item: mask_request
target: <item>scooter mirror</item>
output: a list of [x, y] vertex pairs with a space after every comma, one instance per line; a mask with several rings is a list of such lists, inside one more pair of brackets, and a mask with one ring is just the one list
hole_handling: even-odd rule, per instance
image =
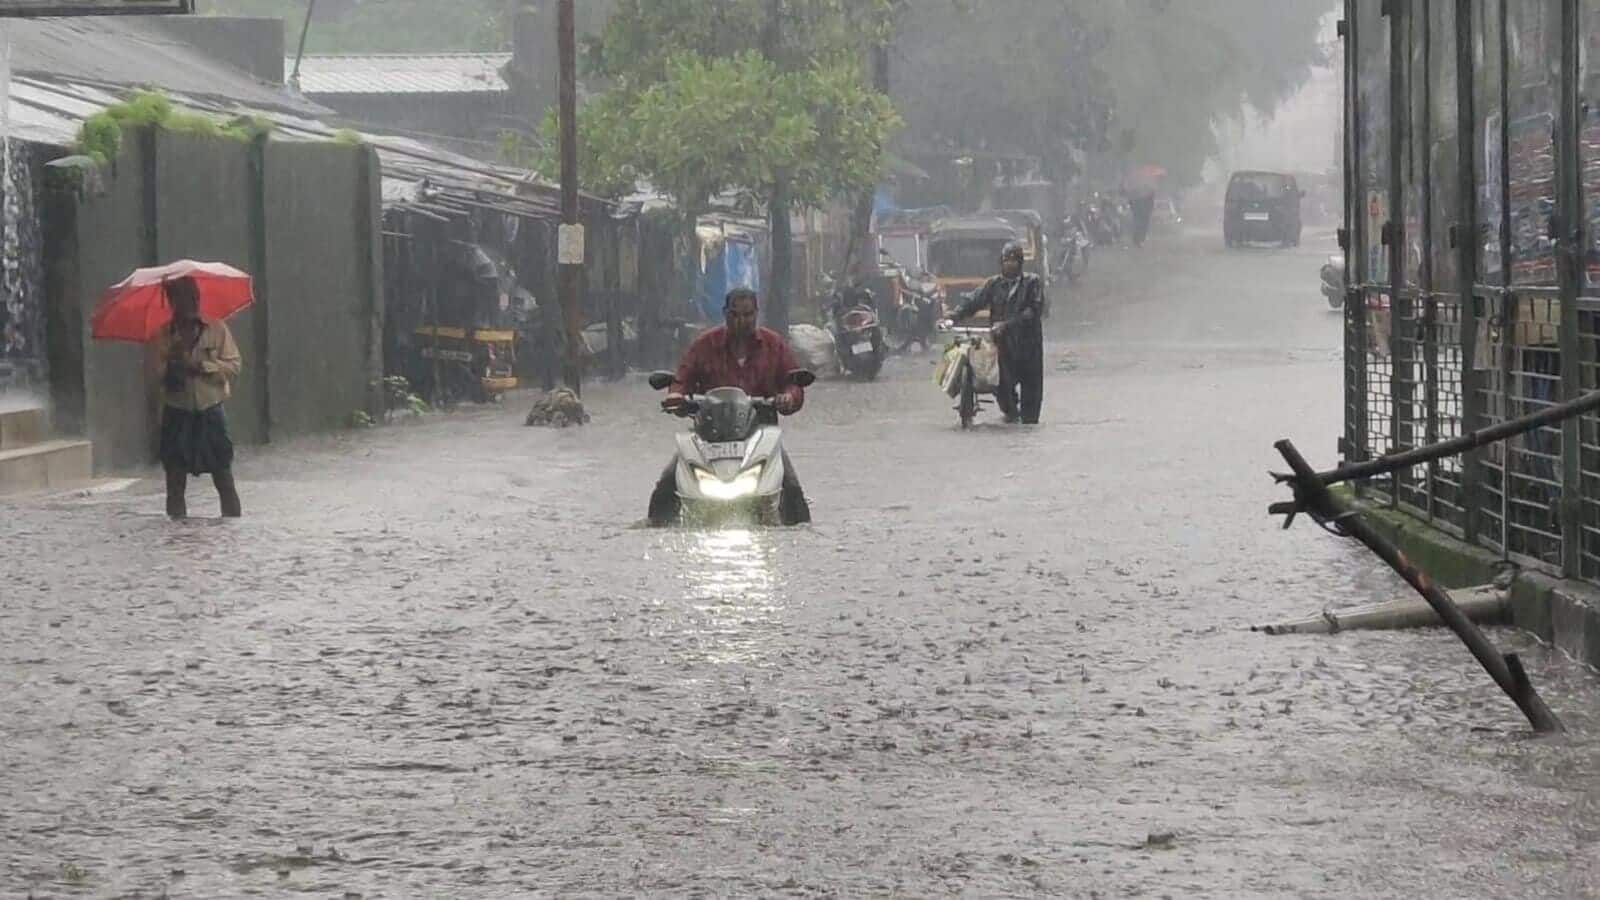
[[648, 377], [648, 382], [652, 389], [657, 390], [664, 390], [671, 386], [675, 377], [674, 373], [663, 371], [652, 372]]
[[797, 369], [790, 372], [789, 376], [791, 383], [802, 388], [808, 388], [816, 382], [816, 376], [813, 372], [803, 369]]

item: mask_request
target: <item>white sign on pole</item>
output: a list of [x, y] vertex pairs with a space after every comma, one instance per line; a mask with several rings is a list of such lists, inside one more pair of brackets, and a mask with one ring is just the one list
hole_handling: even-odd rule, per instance
[[583, 265], [585, 258], [585, 229], [583, 225], [571, 225], [561, 224], [558, 230], [558, 262], [562, 265]]

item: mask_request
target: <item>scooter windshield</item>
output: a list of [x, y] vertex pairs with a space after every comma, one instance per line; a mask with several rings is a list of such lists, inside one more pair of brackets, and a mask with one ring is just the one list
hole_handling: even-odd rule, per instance
[[732, 442], [746, 440], [753, 430], [756, 423], [755, 409], [750, 397], [743, 391], [737, 388], [718, 388], [709, 392], [700, 406], [696, 431], [701, 438], [710, 442]]

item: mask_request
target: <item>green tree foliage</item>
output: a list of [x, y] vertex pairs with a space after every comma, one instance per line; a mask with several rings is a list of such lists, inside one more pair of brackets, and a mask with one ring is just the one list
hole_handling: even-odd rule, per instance
[[[582, 181], [591, 189], [614, 193], [643, 178], [672, 196], [686, 214], [702, 210], [710, 197], [728, 188], [770, 192], [780, 172], [788, 177], [791, 196], [800, 204], [816, 206], [843, 194], [871, 186], [879, 175], [884, 146], [899, 121], [887, 99], [866, 86], [859, 49], [879, 3], [838, 0], [784, 0], [782, 39], [775, 52], [763, 54], [768, 0], [623, 0], [590, 49], [591, 73], [605, 80], [610, 88], [585, 105], [579, 116]], [[554, 151], [554, 119], [546, 123], [546, 144]], [[555, 161], [547, 157], [543, 169], [551, 173]]]
[[[796, 204], [813, 206], [872, 187], [879, 177], [885, 144], [900, 123], [887, 97], [869, 88], [863, 64], [869, 42], [884, 33], [892, 0], [618, 0], [614, 14], [589, 47], [589, 71], [608, 86], [580, 112], [582, 182], [592, 188], [618, 190], [640, 178], [672, 196], [683, 218], [686, 258], [694, 258], [694, 218], [715, 194], [731, 187], [756, 192], [765, 198], [772, 218], [774, 253], [769, 323], [787, 328], [793, 244], [788, 238], [789, 212]], [[547, 147], [555, 150], [553, 120], [547, 123]], [[553, 173], [555, 160], [548, 158], [542, 170]]]
[[[769, 16], [769, 0], [616, 0], [614, 11], [599, 34], [590, 41], [590, 63], [596, 73], [624, 83], [649, 83], [664, 78], [667, 63], [676, 53], [691, 52], [707, 57], [731, 56], [742, 51], [761, 49]], [[894, 6], [904, 0], [782, 0], [782, 39], [775, 51], [776, 60], [785, 71], [801, 67], [817, 59], [845, 50], [858, 50], [887, 34]]]
[[1314, 36], [1333, 4], [1325, 0], [1021, 0], [904, 0], [897, 13], [894, 98], [909, 124], [905, 139], [912, 149], [1020, 153], [1039, 157], [1058, 170], [1069, 169], [1073, 151], [1124, 156], [1162, 164], [1180, 178], [1191, 179], [1216, 151], [1213, 123], [1241, 114], [1247, 103], [1268, 114], [1299, 87], [1322, 56]]
[[[770, 190], [779, 172], [788, 173], [792, 195], [801, 204], [819, 206], [838, 194], [870, 186], [876, 180], [888, 131], [897, 121], [887, 98], [862, 86], [857, 69], [848, 64], [816, 65], [797, 72], [781, 72], [773, 62], [748, 49], [727, 57], [709, 57], [683, 51], [663, 62], [663, 78], [636, 92], [614, 88], [587, 102], [579, 116], [580, 170], [585, 188], [614, 196], [630, 190], [642, 178], [672, 197], [688, 218], [704, 210], [712, 196], [731, 189]], [[540, 169], [552, 178], [558, 169], [555, 117], [545, 123], [546, 154]]]

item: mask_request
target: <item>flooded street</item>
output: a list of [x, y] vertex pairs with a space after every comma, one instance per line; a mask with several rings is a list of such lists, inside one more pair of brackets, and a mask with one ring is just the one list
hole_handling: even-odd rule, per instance
[[[894, 360], [878, 384], [819, 383], [786, 440], [813, 502], [816, 525], [788, 531], [659, 532], [636, 527], [675, 430], [640, 377], [587, 389], [593, 425], [561, 431], [520, 427], [526, 402], [242, 455], [238, 468], [246, 519], [169, 524], [154, 480], [120, 493], [32, 500], [0, 510], [0, 895], [47, 897], [758, 895], [1533, 897], [1600, 895], [1600, 754], [1593, 749], [1600, 682], [1588, 671], [1507, 630], [1493, 638], [1525, 655], [1533, 679], [1573, 733], [1539, 741], [1456, 639], [1443, 631], [1264, 638], [1248, 625], [1398, 596], [1404, 588], [1358, 545], [1268, 518], [1277, 438], [1292, 437], [1317, 466], [1331, 466], [1340, 425], [1340, 320], [1317, 295], [1316, 271], [1330, 236], [1307, 231], [1306, 249], [1223, 251], [1220, 233], [1197, 232], [1095, 257], [1084, 289], [1056, 294], [1043, 426], [1025, 431], [986, 423], [966, 433], [931, 380], [931, 357]], [[191, 486], [190, 510], [211, 515], [216, 498], [208, 483]]]

